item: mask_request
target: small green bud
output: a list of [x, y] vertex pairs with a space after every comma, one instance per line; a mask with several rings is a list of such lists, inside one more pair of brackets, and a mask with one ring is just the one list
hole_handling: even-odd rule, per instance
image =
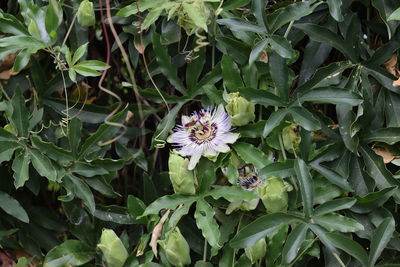
[[93, 3], [87, 0], [83, 0], [80, 4], [80, 5], [77, 12], [77, 19], [79, 24], [84, 27], [89, 27], [94, 25], [96, 20], [93, 7]]
[[288, 205], [288, 196], [287, 191], [291, 191], [291, 185], [285, 183], [282, 179], [274, 177], [269, 177], [271, 178], [267, 178], [264, 185], [260, 187], [258, 192], [264, 205], [268, 212], [274, 213], [275, 212], [286, 212]]
[[265, 255], [266, 253], [266, 243], [265, 238], [262, 238], [254, 245], [250, 247], [245, 248], [245, 252], [246, 256], [250, 259], [251, 263], [253, 264], [258, 260], [262, 259]]
[[125, 247], [122, 242], [112, 229], [103, 229], [99, 244], [96, 247], [100, 248], [107, 263], [107, 266], [112, 267], [122, 267], [128, 257], [128, 253]]
[[194, 181], [195, 181], [194, 176], [194, 172], [188, 170], [189, 160], [184, 158], [180, 156], [175, 152], [171, 152], [168, 163], [169, 167], [169, 176], [174, 189], [174, 192], [179, 194], [194, 195], [196, 191]]
[[229, 104], [226, 105], [226, 109], [231, 119], [232, 126], [242, 126], [247, 124], [255, 119], [255, 104], [250, 102], [245, 98], [240, 96], [239, 93], [224, 94], [225, 101]]
[[294, 123], [292, 123], [292, 124], [286, 127], [282, 130], [282, 137], [285, 149], [289, 152], [292, 153], [298, 153], [299, 151], [299, 147], [301, 140], [300, 134], [299, 132], [299, 128], [298, 124]]
[[181, 233], [178, 227], [176, 227], [172, 230], [166, 234], [166, 239], [158, 241], [161, 246], [165, 251], [166, 257], [169, 263], [175, 266], [183, 266], [191, 263], [190, 253], [190, 249], [188, 244], [186, 240]]

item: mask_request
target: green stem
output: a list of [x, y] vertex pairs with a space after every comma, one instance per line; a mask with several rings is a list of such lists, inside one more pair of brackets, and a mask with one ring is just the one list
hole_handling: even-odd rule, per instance
[[293, 26], [294, 22], [295, 21], [290, 21], [289, 25], [288, 26], [288, 27], [285, 32], [284, 37], [287, 38]]
[[204, 242], [203, 255], [203, 261], [206, 262], [207, 260], [207, 241], [205, 238]]
[[[244, 213], [241, 213], [241, 216], [239, 220], [236, 232], [236, 234], [239, 232], [243, 216], [244, 216]], [[236, 249], [234, 249], [233, 254], [232, 263], [232, 267], [236, 266], [235, 265], [235, 261]]]

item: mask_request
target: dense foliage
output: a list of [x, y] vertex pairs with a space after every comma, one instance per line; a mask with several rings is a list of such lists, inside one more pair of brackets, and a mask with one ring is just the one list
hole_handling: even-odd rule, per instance
[[306, 0], [302, 1], [234, 0], [17, 0], [7, 0], [0, 3], [0, 237], [1, 259], [18, 262], [18, 266], [36, 265], [43, 266], [252, 266], [383, 266], [400, 262], [400, 238], [396, 230], [397, 208], [400, 201], [400, 73], [397, 67], [397, 51], [400, 46], [400, 3], [396, 0]]

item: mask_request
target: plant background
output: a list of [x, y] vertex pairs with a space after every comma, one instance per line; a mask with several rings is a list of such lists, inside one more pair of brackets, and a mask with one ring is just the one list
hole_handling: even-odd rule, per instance
[[[166, 240], [178, 227], [189, 245], [192, 266], [251, 266], [252, 262], [258, 266], [392, 266], [400, 262], [400, 241], [396, 227], [400, 197], [399, 179], [400, 103], [397, 61], [397, 51], [400, 46], [400, 3], [394, 0], [349, 1], [335, 0], [285, 1], [247, 0], [186, 0], [94, 1], [92, 7], [88, 1], [56, 0], [7, 0], [0, 3], [0, 89], [0, 244], [2, 262], [18, 262], [18, 266], [36, 265], [51, 266], [181, 266], [179, 259], [170, 258], [182, 239], [159, 247], [156, 240]], [[196, 168], [196, 193], [192, 195], [175, 194], [171, 184], [167, 166], [172, 147], [164, 141], [181, 117], [201, 108], [225, 103], [223, 91], [230, 93], [237, 92], [255, 105], [255, 120], [233, 130], [242, 136], [229, 153], [220, 154], [215, 162], [203, 158]], [[269, 188], [265, 194], [244, 190], [236, 185], [238, 159], [259, 168], [259, 178], [275, 177], [291, 186], [292, 190]], [[246, 205], [260, 197], [264, 200], [250, 210]], [[274, 211], [275, 201], [282, 201], [288, 207]], [[234, 203], [242, 208], [226, 211]]]

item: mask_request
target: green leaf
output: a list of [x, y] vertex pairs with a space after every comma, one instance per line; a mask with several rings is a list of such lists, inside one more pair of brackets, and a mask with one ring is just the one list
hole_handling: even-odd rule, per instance
[[284, 106], [286, 105], [282, 99], [274, 94], [269, 92], [265, 90], [249, 88], [239, 88], [240, 95], [241, 95], [251, 102], [262, 105], [271, 106]]
[[[146, 207], [142, 200], [138, 198], [131, 195], [129, 195], [127, 201], [127, 207], [129, 212], [133, 218], [136, 218], [142, 215], [144, 212], [146, 208]], [[140, 224], [143, 224], [147, 222], [146, 218], [142, 218], [136, 221]]]
[[322, 215], [316, 216], [313, 217], [313, 221], [323, 227], [329, 231], [352, 232], [360, 231], [364, 230], [364, 226], [355, 220], [335, 213], [330, 213]]
[[52, 143], [43, 141], [37, 136], [32, 136], [31, 139], [33, 145], [50, 158], [54, 160], [62, 165], [66, 165], [72, 161], [74, 159], [70, 152], [58, 147]]
[[74, 162], [70, 169], [72, 173], [75, 173], [85, 177], [93, 177], [99, 175], [104, 175], [110, 173], [104, 168], [100, 166], [102, 165], [94, 165], [84, 162]]
[[373, 211], [373, 210], [383, 206], [384, 203], [389, 200], [392, 195], [394, 194], [397, 189], [396, 185], [395, 187], [390, 187], [382, 190], [378, 192], [372, 192], [364, 196], [357, 196], [357, 203], [350, 209], [354, 212], [359, 213], [369, 213]]
[[[83, 144], [79, 154], [79, 159], [84, 157], [91, 152], [100, 150], [102, 146], [99, 146], [99, 143], [104, 142], [109, 140], [116, 135], [121, 128], [116, 126], [107, 124], [102, 124], [95, 133], [88, 137]], [[126, 108], [114, 115], [109, 121], [115, 123], [121, 123], [125, 120], [127, 110]]]
[[276, 35], [273, 35], [268, 39], [272, 49], [273, 50], [283, 58], [290, 59], [294, 58], [297, 54], [295, 50], [294, 50], [289, 42], [285, 37]]
[[221, 247], [220, 243], [219, 245], [220, 233], [218, 225], [214, 218], [215, 213], [212, 207], [203, 199], [198, 199], [196, 206], [196, 210], [194, 215], [196, 222], [197, 227], [202, 231], [203, 236], [213, 248], [219, 249]]
[[184, 205], [175, 210], [168, 220], [168, 228], [170, 229], [176, 227], [179, 222], [181, 218], [189, 213], [189, 210], [192, 204], [193, 203], [189, 203], [189, 204]]
[[294, 164], [294, 160], [289, 159], [283, 162], [275, 162], [270, 164], [259, 171], [259, 177], [262, 178], [267, 178], [271, 176], [273, 176], [281, 178], [285, 178], [290, 176], [295, 175]]
[[357, 148], [359, 143], [359, 139], [357, 135], [354, 136], [353, 131], [353, 127], [352, 127], [356, 119], [356, 115], [352, 112], [353, 107], [349, 105], [337, 105], [336, 107], [336, 111], [338, 119], [339, 125], [340, 125], [339, 130], [340, 132], [345, 145], [349, 150], [355, 154], [357, 154]]
[[297, 2], [299, 3], [294, 3], [282, 8], [281, 8], [266, 16], [267, 24], [267, 28], [268, 26], [270, 32], [273, 33], [289, 22], [298, 20], [312, 13], [319, 4], [311, 5], [310, 2]]
[[141, 30], [147, 30], [151, 25], [155, 23], [155, 22], [160, 16], [163, 10], [163, 8], [157, 7], [158, 8], [151, 9], [144, 19], [142, 24], [141, 26]]
[[71, 61], [71, 65], [75, 65], [76, 63], [77, 62], [83, 57], [87, 50], [88, 44], [89, 44], [88, 42], [84, 44], [79, 47], [75, 52]]
[[318, 84], [325, 79], [330, 79], [328, 78], [333, 77], [340, 74], [345, 70], [353, 66], [354, 65], [347, 61], [343, 61], [341, 62], [335, 62], [323, 67], [319, 68], [313, 75], [310, 79], [298, 87], [295, 92], [295, 96], [297, 99], [297, 95], [306, 92], [317, 85]]
[[229, 28], [230, 30], [238, 32], [244, 31], [247, 32], [252, 32], [257, 33], [263, 35], [266, 33], [265, 28], [261, 26], [253, 24], [247, 21], [241, 19], [235, 18], [227, 18], [223, 19], [218, 19], [217, 22], [218, 24], [223, 25]]
[[15, 59], [13, 67], [13, 72], [19, 72], [23, 70], [28, 64], [30, 60], [31, 53], [25, 51], [25, 50], [21, 50]]
[[400, 20], [400, 8], [397, 9], [392, 13], [390, 15], [387, 19], [388, 21], [395, 20]]
[[309, 91], [299, 96], [299, 98], [292, 100], [295, 102], [301, 102], [299, 103], [306, 102], [321, 103], [340, 104], [345, 104], [353, 106], [359, 105], [363, 102], [362, 97], [357, 94], [347, 90], [339, 88], [327, 87], [322, 87], [320, 88], [316, 88]]
[[242, 228], [235, 236], [230, 242], [230, 246], [234, 248], [242, 248], [249, 247], [253, 245], [260, 239], [275, 231], [285, 224], [291, 224], [297, 222], [302, 222], [301, 218], [291, 215], [283, 213], [275, 213], [266, 215], [259, 218]]
[[341, 175], [337, 172], [327, 167], [324, 167], [318, 164], [312, 163], [311, 162], [311, 167], [317, 171], [333, 184], [337, 185], [338, 186], [344, 190], [348, 192], [352, 192], [354, 191], [348, 182], [346, 178]]
[[188, 204], [194, 202], [197, 198], [197, 196], [193, 196], [181, 195], [173, 194], [175, 195], [166, 195], [156, 200], [147, 207], [141, 217], [153, 214], [156, 214], [163, 209], [174, 209], [180, 205], [181, 204]]
[[277, 93], [280, 97], [286, 101], [288, 100], [289, 91], [288, 93], [288, 91], [290, 86], [289, 81], [290, 83], [289, 74], [289, 69], [286, 63], [286, 60], [276, 53], [272, 53], [269, 58], [269, 70], [272, 79], [277, 91]]
[[337, 211], [351, 208], [355, 204], [357, 200], [353, 198], [345, 197], [347, 198], [342, 198], [329, 201], [326, 202], [317, 207], [314, 211], [314, 216], [321, 215], [328, 213]]
[[[252, 0], [251, 10], [253, 14], [257, 21], [258, 25], [265, 27], [265, 8], [268, 2], [269, 1], [261, 0]], [[244, 4], [240, 6], [244, 6], [247, 4]], [[222, 7], [225, 9], [225, 6]], [[231, 1], [229, 2], [233, 2], [235, 1]]]
[[88, 77], [93, 77], [98, 76], [102, 73], [98, 72], [109, 68], [110, 66], [109, 67], [106, 63], [96, 60], [85, 60], [87, 61], [82, 61], [75, 65], [70, 68], [83, 76]]
[[[69, 73], [71, 80], [75, 81], [76, 83], [76, 79], [72, 73], [72, 71], [73, 71], [85, 77], [93, 77], [100, 76], [101, 74], [100, 72], [93, 69], [89, 67], [86, 67], [79, 65], [79, 63], [71, 68], [70, 67]], [[71, 75], [70, 73], [71, 71]]]
[[11, 101], [12, 107], [13, 105], [13, 110], [12, 115], [10, 119], [12, 124], [17, 131], [19, 137], [27, 137], [28, 135], [29, 120], [28, 119], [28, 111], [26, 108], [25, 104], [25, 100], [19, 87], [17, 86], [14, 90], [14, 95]]
[[314, 192], [313, 187], [313, 182], [308, 168], [305, 162], [301, 159], [297, 159], [294, 164], [294, 167], [298, 181], [299, 181], [300, 186], [301, 198], [302, 196], [304, 211], [307, 218], [311, 217], [313, 210], [313, 203], [314, 205], [313, 196]]
[[206, 158], [202, 158], [204, 159], [201, 159], [196, 168], [196, 172], [198, 183], [198, 191], [201, 193], [207, 192], [212, 184], [214, 184], [216, 180], [216, 170], [215, 172], [216, 167], [214, 163]]
[[240, 70], [237, 65], [230, 56], [225, 54], [222, 58], [221, 62], [221, 66], [223, 82], [226, 87], [229, 91], [236, 91], [236, 89], [240, 87], [244, 87], [244, 85], [241, 77]]
[[326, 237], [332, 245], [342, 250], [348, 254], [355, 258], [365, 266], [369, 265], [368, 264], [368, 256], [366, 252], [361, 245], [349, 238], [339, 234], [331, 233], [325, 233]]
[[308, 224], [302, 223], [299, 224], [293, 228], [286, 241], [282, 251], [282, 263], [284, 264], [288, 264], [292, 262], [296, 257], [299, 251], [302, 244], [305, 239], [308, 228]]
[[341, 52], [349, 59], [353, 62], [357, 62], [357, 57], [356, 59], [355, 53], [349, 43], [348, 43], [337, 35], [337, 34], [331, 31], [330, 30], [319, 25], [308, 23], [302, 24], [296, 24], [295, 27], [298, 28], [308, 35], [313, 41], [320, 42], [327, 44], [335, 48]]
[[152, 1], [146, 0], [140, 0], [138, 1], [133, 3], [127, 6], [122, 8], [118, 11], [116, 15], [120, 17], [126, 17], [137, 14], [139, 12], [141, 12], [158, 7], [164, 4], [166, 0], [150, 0]]
[[[186, 77], [185, 75], [187, 88], [192, 92], [194, 92], [193, 91], [197, 85], [197, 83], [203, 69], [206, 59], [205, 54], [206, 50], [205, 48], [201, 48], [197, 54], [198, 58], [194, 60], [187, 64], [186, 73]], [[194, 41], [194, 46], [196, 45]]]
[[93, 215], [95, 217], [101, 220], [106, 222], [110, 222], [124, 225], [129, 224], [134, 224], [135, 220], [130, 216], [126, 208], [124, 207], [117, 206], [113, 205], [108, 205], [110, 206], [98, 206], [95, 211]]
[[0, 141], [12, 141], [16, 142], [17, 141], [17, 137], [8, 131], [1, 127], [0, 130]]
[[5, 33], [9, 33], [15, 35], [29, 35], [29, 33], [27, 30], [26, 26], [14, 16], [1, 10], [0, 11], [0, 26], [1, 32]]
[[374, 142], [381, 142], [386, 143], [390, 145], [392, 145], [398, 142], [400, 142], [400, 128], [398, 127], [390, 127], [388, 128], [384, 128], [373, 131], [363, 136], [363, 140], [367, 143]]
[[319, 120], [314, 117], [313, 114], [306, 109], [302, 107], [291, 107], [290, 109], [289, 107], [289, 112], [292, 116], [294, 121], [300, 125], [305, 129], [308, 131], [315, 131], [321, 129], [321, 125]]
[[95, 177], [93, 178], [86, 178], [85, 181], [89, 186], [98, 192], [108, 197], [113, 198], [117, 197], [121, 197], [121, 195], [113, 190], [112, 186], [102, 177]]
[[18, 143], [14, 141], [0, 141], [0, 163], [7, 161], [10, 161], [13, 155], [15, 150], [20, 147], [19, 143]]
[[59, 26], [63, 21], [63, 11], [61, 7], [61, 4], [56, 0], [49, 0], [49, 4], [46, 11], [45, 22], [46, 30], [52, 38], [53, 39], [57, 39], [52, 36], [57, 30]]
[[391, 14], [397, 10], [398, 9], [398, 5], [397, 1], [389, 0], [382, 0], [380, 1], [373, 1], [371, 2], [372, 6], [376, 8], [379, 12], [379, 14], [382, 20], [386, 25], [389, 39], [391, 39], [396, 30], [396, 29], [399, 25], [399, 21], [388, 20], [389, 14]]
[[178, 78], [177, 73], [177, 67], [171, 62], [171, 58], [168, 53], [167, 47], [161, 44], [161, 36], [153, 31], [152, 35], [153, 47], [156, 57], [157, 62], [161, 71], [172, 85], [181, 93], [185, 96], [187, 93], [186, 88], [183, 86], [182, 81]]
[[251, 52], [251, 47], [238, 40], [227, 37], [216, 37], [217, 42], [222, 46], [223, 46], [224, 50], [222, 50], [223, 53], [228, 54], [237, 62], [242, 65], [245, 65], [249, 60], [249, 55]]
[[279, 125], [289, 112], [287, 109], [279, 109], [271, 114], [266, 123], [263, 131], [263, 135], [264, 139], [266, 137]]
[[236, 143], [232, 145], [232, 146], [237, 153], [246, 163], [250, 163], [254, 165], [257, 169], [261, 170], [263, 168], [271, 162], [263, 152], [254, 146], [248, 143], [236, 142]]
[[371, 242], [370, 249], [371, 247], [369, 258], [369, 266], [371, 267], [375, 266], [375, 264], [382, 252], [386, 247], [389, 242], [393, 237], [393, 234], [395, 230], [395, 222], [393, 218], [391, 217], [386, 217], [380, 224], [375, 231], [372, 237]]
[[249, 58], [249, 65], [251, 65], [257, 60], [258, 60], [262, 52], [265, 51], [269, 43], [269, 39], [263, 39], [255, 44], [255, 45], [251, 51]]
[[32, 115], [32, 116], [29, 120], [29, 131], [33, 130], [36, 125], [42, 121], [44, 112], [44, 108], [39, 108], [41, 109], [35, 110], [35, 111]]
[[206, 32], [207, 32], [207, 28], [208, 12], [204, 12], [204, 6], [201, 5], [196, 2], [194, 3], [183, 3], [182, 6], [185, 11], [186, 11], [187, 15], [195, 25], [196, 26], [202, 29]]
[[266, 122], [265, 120], [261, 120], [255, 123], [249, 123], [249, 124], [238, 128], [235, 132], [240, 134], [240, 137], [243, 138], [260, 138], [262, 135], [263, 130], [265, 127]]
[[63, 186], [68, 190], [74, 194], [74, 195], [83, 200], [84, 204], [88, 207], [89, 211], [93, 214], [96, 208], [95, 205], [94, 197], [90, 189], [86, 183], [79, 178], [71, 174], [67, 174], [63, 179]]
[[22, 187], [29, 178], [29, 173], [30, 155], [28, 151], [29, 150], [18, 150], [16, 153], [15, 157], [12, 164], [12, 169], [14, 172], [13, 176], [14, 180], [14, 185], [16, 189]]
[[78, 240], [68, 240], [63, 243], [52, 249], [48, 252], [45, 258], [43, 263], [43, 267], [60, 267], [79, 266], [84, 264], [90, 261], [94, 258], [94, 250], [83, 242]]
[[71, 151], [74, 157], [76, 158], [78, 154], [78, 149], [81, 139], [82, 126], [82, 122], [76, 117], [72, 119], [69, 124], [68, 137], [70, 148]]
[[185, 103], [186, 102], [181, 102], [177, 104], [170, 110], [170, 111], [161, 121], [158, 125], [156, 130], [152, 138], [152, 143], [151, 147], [153, 148], [157, 146], [162, 147], [164, 147], [165, 143], [165, 138], [166, 140], [169, 133], [169, 132], [175, 125], [175, 121], [178, 113], [182, 107]]
[[394, 199], [395, 199], [396, 203], [400, 203], [400, 192], [399, 188], [400, 184], [386, 168], [386, 167], [381, 156], [376, 155], [373, 150], [366, 146], [360, 146], [359, 149], [363, 157], [368, 173], [375, 181], [377, 187], [381, 190], [388, 188], [388, 187], [397, 186], [393, 195]]
[[38, 149], [29, 149], [29, 151], [32, 163], [33, 166], [40, 175], [47, 178], [48, 180], [52, 181], [56, 181], [57, 179], [57, 172], [55, 168], [47, 156], [43, 155]]
[[214, 186], [214, 189], [207, 193], [207, 195], [212, 197], [215, 199], [224, 198], [230, 202], [237, 201], [241, 200], [246, 201], [258, 198], [259, 197], [256, 193], [251, 191], [247, 191], [238, 186]]
[[23, 222], [28, 223], [29, 223], [29, 218], [25, 210], [16, 199], [15, 199], [6, 193], [1, 191], [0, 192], [0, 208], [2, 209], [8, 214], [14, 217]]
[[340, 22], [344, 20], [341, 9], [342, 4], [342, 0], [327, 0], [327, 5], [328, 3], [330, 13], [333, 18], [337, 21]]

